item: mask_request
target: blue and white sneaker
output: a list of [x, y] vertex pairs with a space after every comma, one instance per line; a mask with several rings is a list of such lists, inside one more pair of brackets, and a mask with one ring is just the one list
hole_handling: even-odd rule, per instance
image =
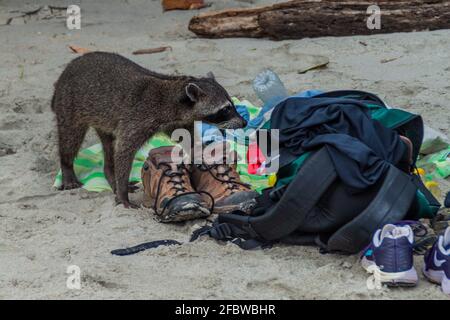
[[439, 236], [438, 239], [430, 250], [426, 254], [424, 258], [425, 262], [423, 272], [426, 278], [430, 281], [434, 283], [440, 284], [444, 293], [450, 294], [450, 227], [447, 227], [443, 235]]
[[363, 267], [367, 272], [372, 273], [377, 277], [380, 282], [389, 286], [415, 286], [418, 281], [418, 276], [413, 264], [413, 253], [414, 235], [410, 225], [398, 226], [391, 224], [386, 224], [383, 228], [376, 231], [369, 246], [364, 251], [361, 259], [361, 263]]

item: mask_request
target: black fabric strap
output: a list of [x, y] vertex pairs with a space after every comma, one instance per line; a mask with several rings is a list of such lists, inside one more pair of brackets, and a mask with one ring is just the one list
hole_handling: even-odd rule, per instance
[[171, 239], [167, 240], [160, 240], [143, 243], [132, 247], [121, 249], [112, 250], [110, 254], [121, 256], [129, 255], [137, 253], [148, 249], [155, 248], [162, 246], [176, 245], [180, 245], [183, 244], [175, 240], [169, 240]]
[[234, 224], [223, 222], [222, 223], [219, 218], [214, 221], [212, 226], [204, 226], [194, 231], [191, 237], [190, 242], [194, 241], [200, 237], [206, 235], [217, 240], [222, 241], [228, 241], [233, 243], [237, 245], [242, 249], [246, 250], [250, 250], [258, 248], [265, 248], [271, 246], [272, 242], [259, 239], [254, 237], [255, 235], [250, 233], [246, 230]]
[[329, 251], [338, 251], [348, 253], [356, 253], [363, 249], [370, 241], [371, 237], [376, 230], [388, 223], [396, 223], [404, 219], [416, 194], [417, 188], [412, 181], [413, 177], [404, 173], [395, 167], [391, 166], [378, 193], [364, 211], [351, 221], [336, 231], [330, 238], [327, 244]]

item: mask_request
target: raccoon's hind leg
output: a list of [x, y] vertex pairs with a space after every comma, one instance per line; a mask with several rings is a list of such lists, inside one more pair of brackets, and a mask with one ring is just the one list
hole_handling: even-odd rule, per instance
[[116, 140], [115, 147], [114, 159], [116, 179], [116, 203], [118, 204], [122, 203], [125, 208], [139, 208], [139, 206], [129, 201], [128, 193], [130, 188], [129, 180], [132, 164], [135, 154], [148, 138], [154, 133], [146, 135], [142, 133], [143, 132], [138, 130], [134, 132], [127, 131], [125, 136], [118, 136]]
[[[98, 129], [95, 129], [101, 141], [103, 147], [104, 157], [104, 174], [114, 193], [116, 193], [115, 165], [114, 162], [114, 149], [115, 139], [113, 135], [104, 132]], [[139, 189], [136, 182], [130, 182], [128, 186], [128, 192], [133, 193]]]
[[69, 125], [70, 121], [65, 121], [58, 119], [58, 129], [59, 151], [62, 174], [62, 184], [59, 189], [64, 190], [72, 189], [81, 187], [82, 185], [77, 178], [74, 172], [73, 166], [73, 162], [83, 141], [88, 128], [83, 126], [77, 126]]
[[103, 147], [104, 159], [104, 174], [114, 193], [116, 192], [115, 170], [114, 167], [114, 136], [110, 134], [104, 132], [96, 128], [96, 131], [101, 141]]

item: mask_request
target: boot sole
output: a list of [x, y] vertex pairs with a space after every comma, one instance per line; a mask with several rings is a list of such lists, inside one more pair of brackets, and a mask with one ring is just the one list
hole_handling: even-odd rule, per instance
[[196, 204], [188, 204], [180, 210], [175, 212], [165, 213], [164, 216], [157, 215], [157, 220], [164, 223], [169, 222], [178, 222], [192, 220], [206, 217], [210, 215], [210, 211], [207, 209]]
[[172, 222], [179, 222], [191, 220], [208, 217], [212, 213], [208, 209], [194, 203], [189, 203], [187, 204], [179, 210], [174, 212], [170, 212], [165, 209], [164, 216], [161, 215], [161, 212], [155, 212], [154, 207], [154, 199], [153, 199], [146, 195], [144, 195], [143, 205], [151, 210], [157, 220], [157, 221], [165, 223]]

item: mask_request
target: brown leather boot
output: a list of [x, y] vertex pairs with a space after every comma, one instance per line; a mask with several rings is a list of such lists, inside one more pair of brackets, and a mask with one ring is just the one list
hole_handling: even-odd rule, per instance
[[182, 221], [205, 217], [211, 214], [212, 200], [203, 194], [196, 192], [191, 184], [189, 166], [182, 164], [176, 164], [172, 162], [171, 155], [174, 147], [159, 147], [161, 148], [152, 149], [142, 169], [142, 179], [144, 190], [144, 206], [153, 208], [158, 220], [162, 222], [171, 222]]
[[[216, 163], [210, 164], [194, 165], [191, 176], [192, 184], [197, 191], [203, 191], [209, 193], [215, 200], [213, 213], [226, 213], [235, 210], [240, 210], [249, 214], [251, 208], [256, 204], [254, 198], [260, 194], [250, 189], [250, 186], [241, 181], [236, 169], [236, 164], [226, 164], [224, 156], [220, 162], [215, 159]], [[237, 159], [237, 155], [235, 151], [229, 154], [229, 159]]]

